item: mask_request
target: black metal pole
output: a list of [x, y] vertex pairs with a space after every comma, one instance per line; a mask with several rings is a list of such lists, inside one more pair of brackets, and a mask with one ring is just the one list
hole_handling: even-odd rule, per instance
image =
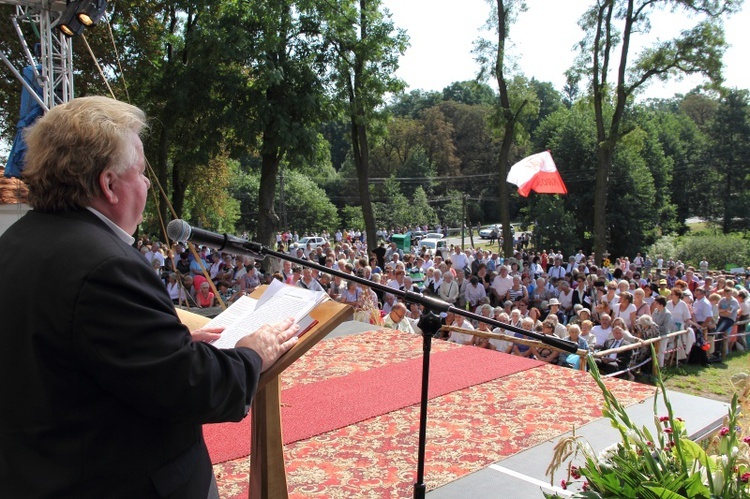
[[441, 324], [440, 317], [431, 311], [425, 311], [420, 318], [418, 326], [423, 331], [423, 352], [422, 375], [422, 384], [420, 404], [420, 416], [418, 450], [417, 477], [414, 487], [414, 499], [424, 499], [426, 494], [426, 486], [424, 480], [424, 475], [426, 447], [427, 413], [428, 409], [429, 393], [430, 357], [432, 339], [440, 328]]

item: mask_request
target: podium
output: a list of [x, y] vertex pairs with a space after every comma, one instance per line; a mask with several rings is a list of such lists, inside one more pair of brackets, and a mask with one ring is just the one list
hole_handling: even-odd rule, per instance
[[[251, 410], [252, 423], [250, 464], [249, 495], [250, 499], [286, 499], [288, 495], [283, 448], [280, 400], [281, 387], [279, 377], [281, 373], [339, 325], [353, 316], [351, 306], [328, 300], [318, 305], [310, 314], [317, 322], [314, 326], [301, 337], [296, 345], [282, 356], [271, 368], [261, 374], [257, 391], [253, 400]], [[205, 325], [210, 319], [177, 308], [179, 318], [191, 331]], [[259, 298], [267, 286], [261, 286], [252, 293], [252, 298]]]

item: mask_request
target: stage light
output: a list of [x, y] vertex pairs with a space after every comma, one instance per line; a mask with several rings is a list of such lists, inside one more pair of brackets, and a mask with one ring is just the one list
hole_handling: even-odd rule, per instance
[[94, 26], [100, 21], [104, 14], [108, 5], [107, 0], [83, 0], [77, 14], [78, 20], [84, 25], [88, 27]]
[[57, 27], [65, 36], [73, 37], [81, 33], [85, 27], [78, 19], [77, 15], [81, 2], [79, 1], [69, 1], [63, 13], [58, 20]]

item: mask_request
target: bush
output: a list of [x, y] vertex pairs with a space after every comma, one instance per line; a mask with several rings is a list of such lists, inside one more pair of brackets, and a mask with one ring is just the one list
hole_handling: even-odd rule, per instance
[[655, 266], [656, 260], [661, 254], [665, 262], [671, 258], [675, 258], [677, 251], [677, 238], [674, 236], [664, 236], [659, 239], [649, 248], [647, 252], [651, 257]]
[[715, 235], [685, 236], [681, 237], [667, 236], [660, 238], [648, 251], [654, 260], [659, 254], [667, 261], [670, 257], [681, 261], [687, 265], [691, 265], [698, 268], [700, 261], [705, 257], [712, 269], [724, 269], [728, 264], [745, 267], [750, 265], [750, 253], [748, 249], [748, 241], [739, 235], [722, 235]]
[[748, 241], [737, 235], [728, 235], [704, 236], [692, 237], [688, 236], [683, 238], [677, 252], [676, 257], [685, 262], [697, 267], [701, 259], [705, 257], [709, 263], [711, 268], [722, 269], [728, 264], [745, 267], [750, 264], [750, 255], [748, 255]]

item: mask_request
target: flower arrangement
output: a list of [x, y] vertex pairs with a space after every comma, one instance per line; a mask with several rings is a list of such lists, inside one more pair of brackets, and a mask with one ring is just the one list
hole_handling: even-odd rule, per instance
[[[546, 472], [554, 483], [554, 472], [567, 463], [567, 476], [558, 483], [564, 489], [576, 489], [573, 498], [604, 498], [609, 497], [642, 499], [659, 498], [675, 499], [686, 498], [750, 499], [750, 436], [741, 437], [740, 398], [746, 402], [750, 393], [750, 383], [746, 383], [741, 398], [736, 394], [732, 400], [724, 426], [705, 449], [686, 435], [684, 420], [674, 415], [660, 375], [656, 377], [657, 389], [654, 399], [655, 435], [645, 427], [637, 428], [625, 410], [604, 384], [594, 362], [589, 361], [589, 369], [605, 398], [603, 414], [621, 434], [621, 441], [597, 453], [583, 440], [574, 434], [564, 438], [556, 445], [554, 457]], [[660, 393], [667, 410], [666, 414], [658, 416], [656, 404]], [[572, 462], [580, 457], [582, 465], [576, 466]], [[548, 499], [559, 495], [545, 493]]]

